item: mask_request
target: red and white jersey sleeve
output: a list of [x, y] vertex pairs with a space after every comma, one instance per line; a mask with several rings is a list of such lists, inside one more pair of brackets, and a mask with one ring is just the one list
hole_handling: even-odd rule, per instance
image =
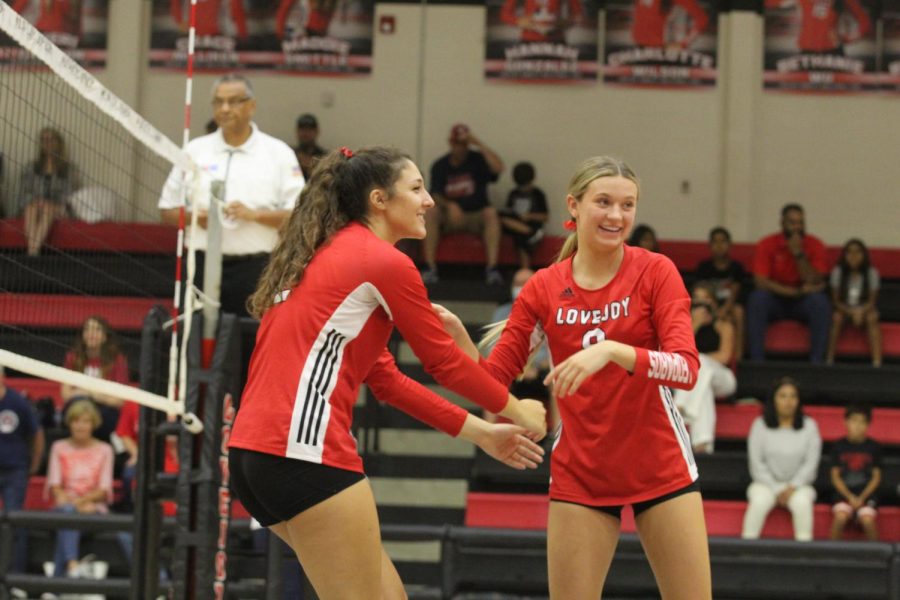
[[605, 287], [595, 290], [580, 289], [573, 279], [571, 258], [537, 273], [526, 285], [515, 302], [506, 328], [485, 365], [500, 382], [509, 383], [525, 362], [535, 327], [540, 326], [546, 335], [554, 365], [592, 344], [607, 339], [634, 346], [638, 355], [633, 374], [612, 363], [585, 381], [576, 393], [558, 400], [561, 422], [551, 464], [551, 498], [596, 506], [628, 504], [652, 499], [684, 487], [696, 479], [697, 472], [685, 426], [673, 402], [669, 386], [690, 389], [694, 384], [699, 364], [690, 321], [690, 299], [674, 264], [665, 256], [626, 246], [624, 259], [615, 277]]
[[405, 377], [384, 356], [385, 346], [395, 324], [425, 367], [439, 383], [495, 412], [503, 409], [509, 393], [460, 350], [445, 331], [428, 300], [424, 285], [412, 260], [356, 222], [343, 229], [313, 257], [300, 283], [267, 312], [261, 322], [240, 407], [229, 445], [362, 472], [355, 439], [350, 432], [353, 408], [365, 379], [390, 402], [447, 432], [458, 431], [466, 415]]

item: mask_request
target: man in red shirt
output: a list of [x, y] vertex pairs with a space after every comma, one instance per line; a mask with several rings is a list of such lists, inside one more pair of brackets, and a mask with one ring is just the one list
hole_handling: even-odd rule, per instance
[[760, 360], [764, 359], [766, 330], [769, 320], [794, 319], [808, 322], [811, 342], [810, 360], [814, 363], [823, 363], [826, 353], [831, 315], [830, 301], [825, 293], [826, 275], [829, 270], [825, 246], [818, 238], [806, 234], [803, 208], [797, 204], [788, 204], [782, 209], [781, 218], [782, 231], [763, 238], [757, 243], [752, 270], [756, 286], [747, 303], [747, 318], [750, 359]]

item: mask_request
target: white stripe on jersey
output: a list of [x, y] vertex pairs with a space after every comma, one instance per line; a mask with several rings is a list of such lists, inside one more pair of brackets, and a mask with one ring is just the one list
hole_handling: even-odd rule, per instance
[[373, 284], [367, 282], [360, 285], [344, 299], [321, 329], [306, 358], [297, 389], [288, 440], [286, 456], [313, 462], [321, 463], [325, 437], [331, 414], [330, 398], [337, 383], [337, 377], [342, 365], [343, 353], [348, 343], [357, 337], [374, 311], [381, 306], [391, 314], [381, 294]]
[[681, 415], [675, 406], [670, 389], [665, 386], [658, 386], [661, 399], [666, 413], [680, 447], [691, 477], [692, 481], [696, 481], [698, 477], [698, 470], [693, 456], [691, 444]]

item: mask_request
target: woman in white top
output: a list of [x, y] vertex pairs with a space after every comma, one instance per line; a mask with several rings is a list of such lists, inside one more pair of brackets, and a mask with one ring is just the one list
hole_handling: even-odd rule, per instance
[[800, 541], [811, 541], [813, 537], [813, 505], [817, 495], [813, 485], [817, 476], [822, 443], [818, 428], [814, 420], [803, 415], [798, 387], [795, 381], [787, 376], [777, 380], [773, 393], [767, 400], [763, 415], [753, 422], [748, 440], [749, 467], [752, 481], [747, 491], [748, 505], [744, 518], [742, 536], [745, 540], [758, 538], [769, 513], [776, 505], [791, 511], [795, 540]]

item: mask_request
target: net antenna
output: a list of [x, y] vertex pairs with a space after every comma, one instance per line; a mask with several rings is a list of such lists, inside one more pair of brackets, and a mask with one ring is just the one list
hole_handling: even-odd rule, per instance
[[[20, 179], [2, 183], [7, 198], [24, 197], [26, 177], [34, 156], [36, 133], [52, 129], [72, 141], [69, 147], [77, 172], [80, 188], [65, 199], [71, 211], [79, 194], [85, 208], [111, 207], [118, 212], [100, 215], [96, 220], [157, 221], [156, 203], [167, 171], [178, 168], [184, 175], [186, 200], [192, 199], [199, 182], [197, 167], [190, 157], [5, 3], [0, 1], [0, 31], [20, 46], [3, 49], [2, 62], [16, 65], [0, 80], [0, 116], [5, 181], [18, 170]], [[129, 265], [125, 270], [141, 270], [128, 295], [146, 298], [106, 298], [110, 316], [120, 315], [133, 303], [132, 313], [158, 296], [142, 288], [152, 287], [161, 275], [134, 256], [134, 248], [124, 251], [107, 245], [87, 226], [74, 228], [79, 236], [71, 253], [54, 246], [55, 256], [41, 257], [41, 265], [12, 254], [0, 253], [6, 276], [0, 284], [0, 329], [14, 333], [3, 338], [28, 335], [26, 329], [34, 324], [34, 305], [56, 297], [22, 294], [16, 287], [24, 277], [25, 289], [66, 293], [76, 301], [51, 303], [66, 314], [52, 316], [49, 327], [69, 327], [104, 305], [95, 294], [102, 296], [112, 285], [129, 285], [126, 276], [109, 274], [94, 260], [86, 260], [84, 248], [96, 249]], [[185, 411], [186, 377], [181, 373], [182, 386], [174, 384], [178, 369], [170, 369], [168, 392], [165, 397], [56, 366], [53, 362], [37, 360], [8, 350], [13, 344], [4, 342], [0, 351], [0, 364], [34, 376], [59, 381], [97, 395], [112, 395], [181, 417], [190, 432], [202, 431], [200, 420]], [[138, 222], [128, 242], [137, 248], [151, 245]], [[18, 348], [29, 355], [33, 340], [25, 340]], [[25, 235], [13, 221], [13, 234]], [[185, 234], [178, 232], [179, 254]], [[158, 247], [158, 253], [171, 253], [171, 248]], [[57, 358], [58, 347], [47, 353]], [[176, 283], [175, 306], [180, 301]], [[75, 215], [92, 224], [92, 218]], [[183, 338], [191, 333], [186, 325]], [[177, 360], [170, 356], [170, 367]]]

